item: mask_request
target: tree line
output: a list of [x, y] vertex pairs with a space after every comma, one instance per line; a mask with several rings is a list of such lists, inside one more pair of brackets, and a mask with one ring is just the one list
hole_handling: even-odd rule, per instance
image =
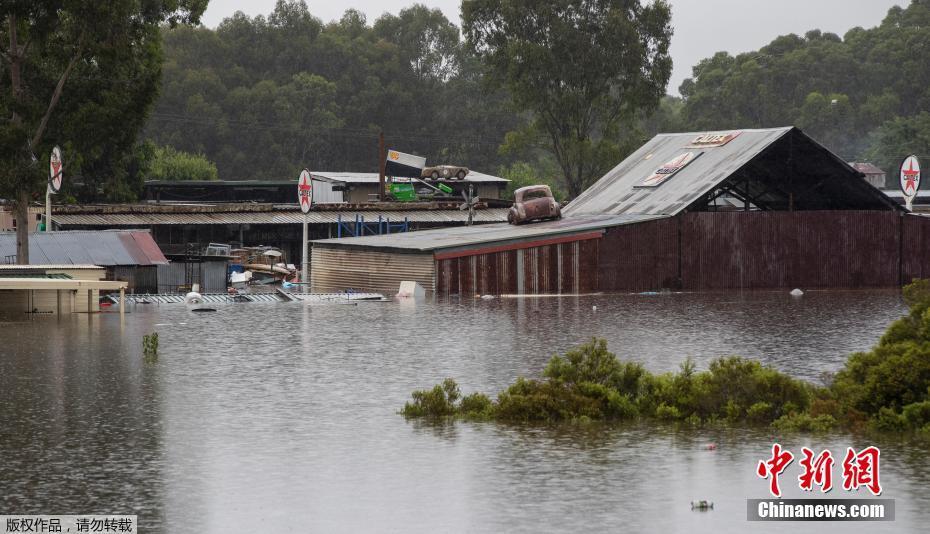
[[853, 28], [842, 37], [818, 31], [778, 37], [760, 50], [735, 56], [723, 51], [696, 64], [677, 97], [665, 96], [671, 67], [672, 8], [664, 1], [616, 0], [519, 3], [490, 0], [463, 0], [461, 30], [438, 10], [417, 4], [369, 22], [362, 13], [350, 9], [337, 21], [322, 23], [300, 0], [280, 0], [270, 15], [250, 17], [238, 12], [212, 30], [198, 25], [207, 0], [128, 1], [113, 10], [89, 0], [40, 0], [2, 4], [0, 17], [0, 110], [7, 119], [0, 126], [0, 196], [18, 203], [40, 199], [47, 153], [55, 143], [64, 147], [67, 180], [59, 201], [132, 201], [140, 195], [143, 179], [292, 179], [302, 167], [339, 171], [376, 171], [378, 132], [384, 132], [390, 147], [425, 156], [430, 164], [461, 164], [514, 179], [515, 186], [544, 181], [572, 198], [655, 133], [797, 125], [847, 160], [871, 160], [892, 174], [905, 154], [930, 155], [930, 0], [913, 0], [907, 8], [894, 7], [875, 28]]

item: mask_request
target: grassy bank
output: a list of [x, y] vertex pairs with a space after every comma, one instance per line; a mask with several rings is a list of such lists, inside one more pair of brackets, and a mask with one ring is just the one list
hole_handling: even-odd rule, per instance
[[738, 357], [718, 358], [705, 371], [697, 371], [692, 360], [685, 360], [676, 373], [653, 374], [638, 363], [621, 361], [608, 350], [606, 340], [595, 339], [565, 354], [553, 356], [539, 379], [519, 378], [493, 400], [482, 392], [463, 396], [454, 380], [448, 379], [431, 389], [415, 391], [401, 413], [408, 417], [452, 417], [510, 422], [552, 422], [576, 420], [630, 420], [640, 418], [686, 422], [694, 425], [721, 422], [773, 426], [779, 430], [823, 431], [839, 427], [850, 429], [869, 428], [882, 431], [918, 431], [930, 434], [930, 281], [921, 280], [904, 287], [904, 297], [911, 309], [908, 315], [892, 323], [872, 351], [853, 354], [825, 386], [814, 385], [789, 376], [759, 362]]

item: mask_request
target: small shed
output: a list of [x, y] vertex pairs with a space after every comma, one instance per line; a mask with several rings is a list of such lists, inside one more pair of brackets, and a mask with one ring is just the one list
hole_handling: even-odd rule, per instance
[[[30, 264], [61, 265], [95, 265], [105, 268], [105, 279], [127, 282], [130, 292], [154, 292], [158, 289], [157, 266], [169, 263], [148, 231], [138, 230], [106, 230], [94, 231], [40, 232], [29, 234]], [[0, 233], [0, 257], [16, 258], [16, 236], [12, 233]]]

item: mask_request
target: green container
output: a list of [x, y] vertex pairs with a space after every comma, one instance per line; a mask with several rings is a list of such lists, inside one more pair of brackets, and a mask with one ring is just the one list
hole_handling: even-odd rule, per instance
[[390, 183], [390, 193], [394, 200], [402, 202], [416, 201], [418, 198], [413, 185], [408, 183]]
[[453, 193], [453, 189], [445, 184], [439, 183], [437, 187], [442, 191], [447, 194], [451, 194]]

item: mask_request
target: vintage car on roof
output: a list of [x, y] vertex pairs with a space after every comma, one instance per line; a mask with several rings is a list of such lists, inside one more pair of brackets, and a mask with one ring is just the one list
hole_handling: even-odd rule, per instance
[[559, 204], [554, 198], [548, 185], [533, 185], [517, 189], [514, 194], [514, 203], [508, 214], [508, 222], [512, 224], [521, 224], [535, 220], [548, 219], [561, 219], [561, 208]]
[[422, 178], [441, 179], [451, 179], [453, 178], [461, 180], [469, 173], [469, 169], [465, 167], [452, 165], [438, 165], [440, 166], [425, 167], [422, 172], [421, 176]]

